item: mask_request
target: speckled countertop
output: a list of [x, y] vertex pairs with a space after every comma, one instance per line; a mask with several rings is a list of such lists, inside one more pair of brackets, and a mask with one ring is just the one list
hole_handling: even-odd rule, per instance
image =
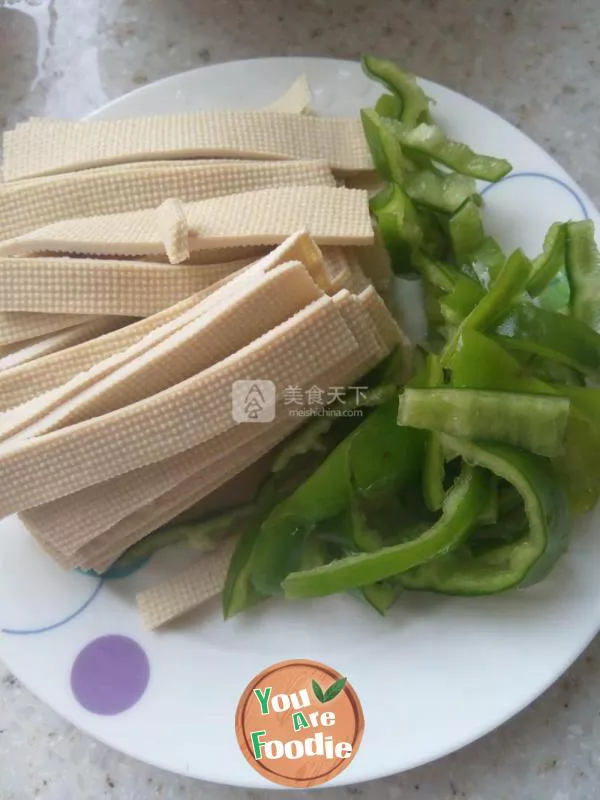
[[[598, 203], [600, 198], [600, 5], [597, 0], [453, 0], [368, 0], [306, 0], [302, 5], [283, 0], [0, 0], [0, 130], [32, 114], [77, 117], [149, 81], [200, 65], [238, 58], [284, 54], [325, 55], [355, 59], [364, 50], [397, 58], [415, 72], [468, 94], [512, 121], [553, 154]], [[352, 788], [323, 790], [322, 797], [331, 800], [359, 795], [368, 800], [442, 800], [456, 796], [473, 800], [586, 800], [600, 797], [600, 641], [596, 641], [560, 682], [528, 709], [495, 733], [448, 758], [397, 777]], [[33, 697], [0, 664], [0, 800], [97, 800], [187, 799], [244, 800], [277, 797], [279, 793], [245, 792], [182, 779], [130, 760], [79, 733]]]

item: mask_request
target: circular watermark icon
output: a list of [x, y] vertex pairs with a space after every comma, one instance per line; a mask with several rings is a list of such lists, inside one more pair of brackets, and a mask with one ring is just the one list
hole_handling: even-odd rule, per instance
[[364, 719], [360, 701], [346, 677], [330, 667], [318, 662], [306, 660], [289, 660], [272, 665], [251, 680], [242, 695], [236, 712], [236, 732], [238, 743], [245, 758], [258, 773], [272, 782], [286, 787], [305, 788], [317, 786], [328, 782], [349, 766], [359, 749], [364, 731]]

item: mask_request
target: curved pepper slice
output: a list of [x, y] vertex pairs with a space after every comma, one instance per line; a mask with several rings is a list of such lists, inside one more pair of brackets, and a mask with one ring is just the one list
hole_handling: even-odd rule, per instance
[[414, 76], [401, 70], [391, 61], [370, 56], [364, 56], [361, 61], [363, 69], [367, 76], [383, 84], [400, 102], [401, 109], [399, 119], [409, 127], [413, 127], [421, 122], [429, 121], [429, 99], [419, 86]]
[[415, 208], [406, 193], [396, 184], [391, 184], [370, 199], [370, 209], [376, 220], [384, 243], [390, 257], [393, 271], [397, 274], [405, 274], [411, 272], [411, 250], [420, 246], [423, 240], [423, 231]]
[[543, 251], [533, 262], [533, 268], [531, 277], [527, 287], [529, 293], [533, 298], [542, 294], [559, 272], [564, 271], [566, 262], [566, 249], [567, 227], [564, 223], [554, 223], [549, 229], [544, 240]]
[[286, 598], [299, 598], [323, 596], [374, 583], [403, 573], [414, 567], [449, 551], [458, 544], [473, 527], [488, 503], [490, 488], [489, 476], [482, 470], [464, 468], [457, 482], [445, 497], [442, 516], [431, 528], [413, 540], [381, 549], [375, 552], [358, 554], [337, 560], [316, 569], [294, 572], [288, 575], [282, 583]]
[[449, 233], [455, 258], [458, 265], [470, 263], [474, 254], [484, 241], [485, 235], [478, 207], [472, 199], [468, 199], [449, 219]]
[[414, 154], [427, 157], [462, 175], [495, 183], [511, 171], [512, 167], [509, 162], [503, 159], [476, 154], [465, 144], [450, 140], [445, 136], [438, 126], [430, 124], [422, 123], [411, 129], [401, 122], [385, 118], [384, 123], [395, 131], [403, 147], [409, 155]]
[[[432, 511], [437, 511], [443, 506], [444, 496], [445, 461], [439, 437], [435, 431], [429, 431], [426, 440], [422, 480], [424, 497], [427, 508]], [[443, 385], [443, 372], [440, 366], [438, 357], [431, 353], [427, 358], [426, 369], [427, 387], [435, 387]]]
[[568, 398], [550, 395], [528, 394], [517, 392], [443, 388], [433, 389], [408, 389], [399, 397], [398, 424], [452, 435], [471, 440], [487, 440], [505, 442], [547, 457], [557, 456], [564, 451], [564, 440], [570, 407]]
[[376, 408], [369, 417], [333, 451], [321, 465], [292, 495], [276, 506], [263, 523], [252, 554], [252, 574], [255, 587], [264, 594], [280, 593], [282, 580], [299, 566], [305, 541], [319, 522], [336, 516], [351, 507], [357, 491], [366, 497], [397, 490], [419, 473], [422, 465], [424, 434], [414, 429], [401, 428], [396, 425], [396, 401]]
[[477, 194], [475, 181], [469, 177], [453, 173], [444, 176], [440, 176], [430, 170], [420, 170], [409, 174], [405, 177], [404, 188], [412, 201], [433, 211], [452, 214]]
[[600, 496], [600, 417], [600, 390], [573, 386], [550, 384], [524, 372], [522, 365], [501, 347], [498, 343], [475, 331], [464, 331], [460, 344], [449, 365], [452, 375], [452, 386], [474, 389], [495, 389], [546, 395], [557, 394], [568, 398], [572, 406], [565, 434], [565, 453], [554, 460], [557, 472], [568, 495], [573, 512], [582, 513], [592, 509]]
[[572, 222], [567, 225], [567, 260], [567, 275], [571, 291], [570, 312], [577, 319], [587, 324], [595, 331], [600, 333], [600, 253], [596, 245], [594, 234], [594, 223], [590, 220]]
[[600, 335], [584, 323], [570, 316], [553, 312], [525, 303], [514, 307], [496, 331], [494, 338], [509, 349], [513, 348], [555, 360], [573, 368], [592, 378], [600, 378]]
[[523, 292], [531, 274], [531, 262], [521, 250], [516, 250], [507, 260], [490, 289], [473, 309], [465, 318], [452, 338], [447, 344], [441, 357], [442, 366], [446, 367], [456, 348], [462, 331], [468, 329], [485, 330], [496, 325], [508, 314], [515, 301]]
[[468, 550], [468, 543], [445, 556], [423, 565], [402, 576], [402, 582], [406, 589], [424, 590], [453, 595], [486, 595], [536, 583], [546, 577], [567, 547], [570, 533], [570, 516], [565, 493], [547, 461], [531, 454], [500, 444], [476, 444], [444, 435], [443, 441], [448, 448], [467, 462], [487, 469], [514, 486], [523, 499], [527, 522], [527, 533], [515, 541], [476, 555]]

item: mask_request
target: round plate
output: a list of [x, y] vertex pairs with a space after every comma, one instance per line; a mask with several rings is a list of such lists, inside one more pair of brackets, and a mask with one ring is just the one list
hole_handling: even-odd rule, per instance
[[[407, 594], [386, 619], [349, 597], [336, 597], [316, 602], [269, 602], [253, 612], [224, 624], [217, 601], [177, 627], [155, 634], [143, 630], [135, 608], [135, 593], [169, 571], [182, 554], [163, 552], [132, 576], [102, 582], [80, 573], [65, 574], [38, 548], [15, 516], [0, 523], [0, 657], [33, 692], [81, 729], [104, 742], [139, 759], [185, 775], [249, 788], [269, 785], [248, 765], [237, 745], [234, 724], [236, 705], [249, 680], [272, 663], [291, 658], [319, 660], [348, 676], [363, 705], [366, 726], [363, 744], [352, 764], [332, 784], [364, 781], [407, 769], [447, 754], [487, 733], [526, 706], [562, 674], [600, 628], [600, 582], [596, 576], [600, 558], [599, 515], [579, 524], [570, 552], [543, 585], [486, 599], [455, 599]], [[550, 222], [598, 215], [587, 196], [552, 159], [517, 129], [473, 101], [428, 82], [424, 88], [436, 102], [434, 114], [448, 133], [484, 152], [510, 159], [515, 172], [485, 194], [487, 227], [508, 248], [521, 245], [530, 256], [537, 253]], [[380, 96], [380, 87], [368, 81], [354, 62], [291, 58], [239, 62], [204, 68], [156, 83], [108, 105], [94, 116], [102, 119], [213, 108], [258, 108], [274, 100], [303, 71], [309, 77], [317, 113], [353, 116]]]

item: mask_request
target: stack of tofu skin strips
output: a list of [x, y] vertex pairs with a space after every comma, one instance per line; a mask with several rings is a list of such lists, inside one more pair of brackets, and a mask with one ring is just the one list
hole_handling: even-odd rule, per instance
[[[4, 135], [3, 181], [0, 185], [0, 517], [16, 513], [44, 550], [63, 567], [105, 572], [131, 546], [230, 483], [271, 451], [306, 420], [283, 409], [285, 387], [352, 386], [404, 339], [378, 290], [389, 279], [385, 270], [368, 266], [377, 254], [366, 191], [347, 187], [347, 177], [368, 177], [374, 170], [359, 119], [323, 118], [307, 113], [310, 94], [302, 77], [277, 104], [259, 111], [219, 111], [107, 121], [28, 120]], [[144, 591], [137, 600], [146, 624], [156, 628], [220, 593], [235, 542], [235, 535], [180, 574]], [[231, 389], [234, 381], [268, 379], [276, 384], [276, 415], [264, 424], [234, 420]]]

